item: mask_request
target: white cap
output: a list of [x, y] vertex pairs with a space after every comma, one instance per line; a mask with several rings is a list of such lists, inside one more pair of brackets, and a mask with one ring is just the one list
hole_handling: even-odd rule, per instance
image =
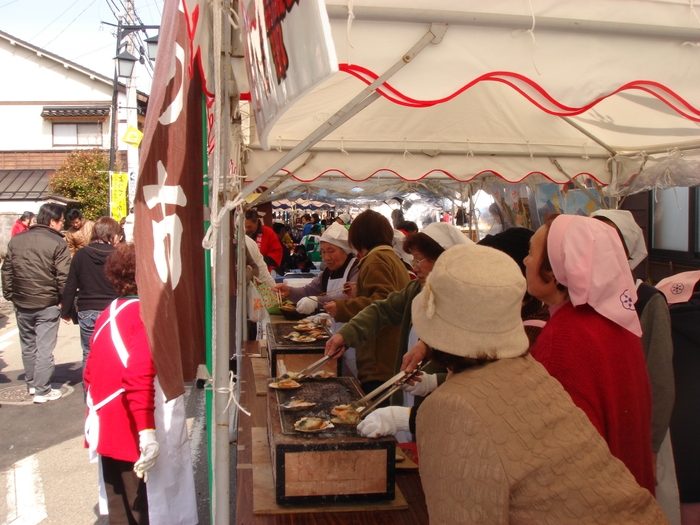
[[346, 213], [342, 213], [336, 218], [338, 218], [346, 225], [350, 223], [351, 222], [351, 218], [350, 214]]
[[629, 255], [628, 263], [631, 269], [635, 268], [647, 257], [647, 251], [642, 230], [634, 219], [630, 211], [613, 209], [609, 210], [598, 210], [591, 213], [591, 217], [603, 217], [614, 223], [622, 236]]
[[403, 244], [405, 239], [405, 235], [399, 230], [394, 230], [394, 234], [392, 244], [393, 249], [397, 256], [404, 262], [410, 266], [413, 260], [412, 255], [408, 253], [403, 250]]
[[335, 245], [340, 248], [346, 253], [354, 253], [349, 244], [348, 237], [348, 230], [342, 225], [334, 221], [323, 233], [321, 236], [320, 241]]
[[442, 248], [446, 250], [456, 245], [473, 244], [475, 243], [466, 237], [460, 230], [451, 224], [442, 222], [434, 222], [425, 227], [421, 232], [427, 235], [439, 244]]

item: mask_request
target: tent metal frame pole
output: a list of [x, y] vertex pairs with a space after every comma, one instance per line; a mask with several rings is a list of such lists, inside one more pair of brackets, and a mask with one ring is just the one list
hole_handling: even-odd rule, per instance
[[578, 180], [573, 178], [562, 168], [560, 164], [555, 158], [551, 158], [550, 160], [565, 177], [574, 184], [577, 188], [581, 190], [594, 202], [602, 209], [609, 209], [582, 184]]
[[[530, 30], [534, 22], [531, 15], [510, 15], [506, 14], [406, 8], [397, 13], [395, 8], [367, 6], [353, 6], [354, 19], [383, 22], [431, 23], [438, 21], [453, 25]], [[579, 33], [593, 33], [600, 34], [638, 36], [653, 38], [696, 41], [700, 39], [700, 29], [689, 27], [673, 27], [660, 25], [625, 23], [607, 21], [537, 16], [537, 31], [561, 31]], [[329, 18], [343, 20], [348, 19], [348, 8], [344, 5], [326, 5]]]
[[299, 156], [373, 102], [382, 96], [375, 90], [409, 63], [430, 43], [439, 44], [447, 30], [447, 24], [432, 24], [428, 32], [390, 68], [333, 115], [306, 138], [270, 167], [257, 179], [242, 189], [241, 196], [244, 198], [251, 194], [260, 185]]
[[297, 170], [291, 171], [286, 175], [281, 177], [275, 182], [270, 185], [267, 189], [251, 202], [247, 206], [252, 207], [256, 206], [258, 202], [265, 198], [269, 195], [278, 187], [284, 182], [293, 176], [294, 172], [304, 167], [311, 160], [316, 156], [312, 152]]
[[[532, 152], [532, 154], [528, 151], [519, 152], [509, 151], [497, 151], [493, 150], [475, 151], [472, 150], [473, 155], [477, 157], [482, 156], [520, 157], [551, 158], [552, 152]], [[348, 154], [359, 153], [374, 153], [403, 154], [407, 152], [413, 155], [417, 155], [426, 154], [424, 149], [402, 148], [398, 149], [390, 148], [385, 149], [371, 148], [348, 148], [346, 142], [345, 150]], [[307, 150], [312, 153], [323, 152], [334, 152], [341, 153], [337, 147], [324, 145], [311, 147]], [[430, 157], [436, 157], [440, 155], [452, 155], [466, 156], [470, 152], [466, 151], [444, 150], [437, 154], [431, 154]], [[578, 152], [570, 153], [557, 153], [557, 157], [562, 158], [581, 158], [582, 154]], [[593, 153], [588, 155], [591, 158], [602, 158], [607, 159], [611, 156], [601, 153], [597, 154]], [[258, 146], [253, 145], [248, 148], [252, 150], [261, 151]], [[291, 147], [282, 146], [281, 151], [292, 151]]]
[[[213, 256], [214, 306], [213, 316], [214, 328], [213, 404], [213, 484], [211, 524], [230, 523], [230, 456], [229, 433], [229, 360], [230, 352], [229, 329], [229, 302], [230, 224], [228, 211], [221, 219]], [[217, 178], [213, 187], [218, 190], [211, 194], [218, 204], [226, 201], [229, 159], [228, 138], [231, 132], [229, 119], [231, 102], [227, 88], [227, 70], [231, 48], [231, 27], [224, 16], [231, 5], [231, 0], [225, 0], [212, 5], [212, 23], [214, 33], [220, 35], [220, 41], [214, 37], [214, 56], [218, 62], [215, 74], [215, 92], [220, 95], [214, 98], [214, 138], [216, 142], [211, 155], [214, 167], [213, 176]]]
[[564, 121], [585, 135], [605, 149], [613, 155], [613, 156], [619, 154], [615, 149], [608, 145], [589, 131], [584, 128], [572, 120], [568, 117], [559, 117]]
[[650, 148], [645, 148], [633, 151], [624, 150], [618, 154], [622, 156], [635, 156], [641, 153], [648, 155], [667, 153], [671, 150], [687, 151], [700, 148], [700, 142], [692, 142], [681, 145], [667, 145], [665, 146], [661, 145]]

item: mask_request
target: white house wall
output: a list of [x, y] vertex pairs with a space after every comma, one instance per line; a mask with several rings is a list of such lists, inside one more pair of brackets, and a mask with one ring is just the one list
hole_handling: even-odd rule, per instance
[[[52, 139], [52, 122], [41, 117], [43, 106], [76, 105], [111, 105], [112, 95], [112, 85], [97, 77], [92, 77], [47, 57], [18, 45], [13, 45], [5, 39], [0, 39], [0, 70], [9, 72], [13, 81], [0, 83], [0, 149], [6, 151], [18, 150], [22, 151], [45, 150], [73, 150], [76, 146], [54, 146]], [[108, 117], [103, 122], [101, 148], [108, 149], [110, 140], [110, 121]], [[119, 105], [126, 106], [125, 96], [119, 93]], [[118, 136], [122, 136], [126, 129], [125, 125], [120, 127]], [[121, 109], [119, 117], [125, 119], [125, 111]], [[118, 149], [126, 149], [126, 145], [121, 143]]]

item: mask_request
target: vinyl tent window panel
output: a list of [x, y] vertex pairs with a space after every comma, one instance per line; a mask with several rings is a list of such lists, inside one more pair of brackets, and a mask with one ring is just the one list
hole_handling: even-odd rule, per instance
[[53, 123], [53, 146], [101, 146], [103, 142], [102, 127], [102, 122], [81, 122], [77, 123]]
[[[657, 190], [654, 195], [653, 208], [653, 220], [652, 249], [686, 252], [690, 250], [689, 243], [690, 203], [689, 188], [685, 187], [677, 187], [663, 190]], [[692, 219], [697, 221], [697, 217]]]
[[694, 232], [690, 231], [693, 233], [695, 245], [694, 250], [697, 258], [700, 254], [700, 235], [700, 213], [696, 212], [700, 209], [700, 193], [696, 188], [692, 188], [690, 193], [694, 192], [695, 208], [694, 206], [695, 212], [694, 223], [690, 224], [694, 227]]

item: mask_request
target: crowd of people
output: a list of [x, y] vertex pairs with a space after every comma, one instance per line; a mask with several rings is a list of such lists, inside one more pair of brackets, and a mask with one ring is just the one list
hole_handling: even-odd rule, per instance
[[[326, 355], [343, 359], [343, 374], [353, 374], [367, 393], [402, 369], [410, 371], [430, 358], [431, 363], [397, 395], [363, 419], [357, 430], [366, 437], [394, 436], [416, 440], [431, 523], [484, 522], [536, 523], [545, 522], [650, 523], [699, 524], [696, 497], [686, 485], [700, 481], [685, 468], [676, 481], [676, 463], [694, 464], [695, 446], [672, 451], [669, 428], [679, 386], [674, 378], [672, 325], [666, 298], [657, 288], [633, 278], [632, 271], [646, 256], [643, 234], [628, 211], [603, 209], [589, 217], [552, 214], [536, 232], [516, 227], [473, 243], [455, 226], [437, 222], [419, 230], [397, 213], [392, 224], [377, 212], [365, 211], [350, 221], [349, 231], [338, 223], [319, 235], [324, 270], [305, 286], [274, 285], [279, 294], [295, 302], [301, 314], [331, 316], [333, 334], [326, 344]], [[686, 424], [681, 437], [692, 434]], [[311, 234], [315, 221], [306, 223]]]
[[111, 523], [154, 524], [194, 524], [198, 522], [192, 465], [182, 399], [167, 400], [160, 388], [140, 310], [136, 280], [136, 259], [134, 243], [125, 241], [122, 224], [107, 215], [94, 221], [84, 219], [81, 211], [51, 203], [42, 205], [36, 216], [28, 211], [14, 225], [1, 271], [4, 298], [13, 304], [19, 333], [27, 390], [34, 404], [40, 405], [61, 399], [63, 390], [51, 387], [54, 365], [53, 351], [56, 345], [60, 321], [79, 324], [86, 413], [85, 438], [91, 461], [99, 462], [100, 514], [109, 514]]
[[[343, 213], [322, 228], [317, 217], [302, 218], [304, 237], [316, 236], [323, 268], [303, 287], [276, 282], [273, 275], [285, 271], [285, 259], [302, 270], [298, 247], [285, 227], [263, 225], [262, 214], [252, 208], [245, 213], [246, 275], [295, 304], [299, 314], [329, 317], [332, 331], [324, 354], [343, 361], [343, 374], [355, 376], [366, 393], [398, 373], [432, 361], [403, 390], [361, 420], [357, 432], [370, 439], [389, 435], [417, 441], [421, 476], [431, 523], [636, 523], [688, 525], [700, 524], [700, 460], [697, 453], [698, 385], [700, 362], [697, 357], [700, 272], [689, 272], [666, 279], [656, 287], [634, 279], [632, 271], [646, 256], [643, 233], [628, 211], [600, 210], [590, 217], [554, 214], [536, 231], [515, 227], [474, 243], [452, 224], [435, 222], [420, 230], [397, 214], [393, 224], [381, 214], [368, 209], [353, 218]], [[87, 222], [79, 211], [45, 203], [36, 215], [26, 213], [16, 222], [1, 271], [4, 297], [14, 304], [28, 391], [36, 405], [58, 400], [62, 391], [52, 388], [53, 356], [60, 319], [80, 325], [87, 420], [85, 441], [95, 460], [99, 459], [109, 513], [130, 523], [167, 523], [176, 516], [197, 522], [189, 449], [165, 434], [184, 435], [172, 422], [183, 422], [182, 407], [163, 398], [139, 309], [134, 245], [123, 241], [121, 224], [108, 216]], [[164, 449], [168, 461], [156, 461]]]

